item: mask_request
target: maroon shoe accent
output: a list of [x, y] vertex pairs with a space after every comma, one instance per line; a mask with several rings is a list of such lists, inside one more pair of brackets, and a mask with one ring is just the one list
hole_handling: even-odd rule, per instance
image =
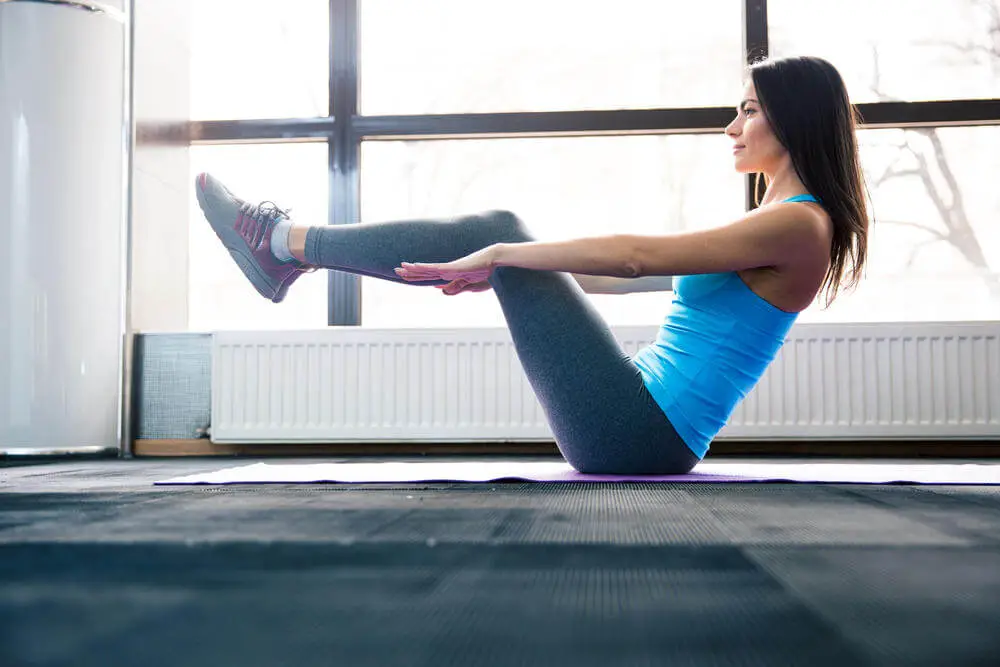
[[289, 287], [301, 274], [313, 271], [317, 268], [294, 259], [287, 261], [278, 260], [271, 251], [271, 234], [276, 223], [288, 217], [286, 213], [271, 201], [253, 205], [235, 196], [219, 181], [202, 172], [196, 179], [196, 192], [200, 206], [213, 229], [238, 265], [260, 294], [276, 303], [284, 299]]

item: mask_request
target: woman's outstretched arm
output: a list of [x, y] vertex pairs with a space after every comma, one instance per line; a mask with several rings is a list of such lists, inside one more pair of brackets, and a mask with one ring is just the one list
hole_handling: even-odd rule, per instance
[[790, 203], [759, 209], [728, 225], [704, 230], [660, 235], [619, 235], [554, 242], [502, 243], [491, 248], [494, 266], [507, 266], [627, 278], [718, 273], [782, 264], [799, 254], [820, 247], [825, 243], [825, 228], [818, 214], [804, 204]]
[[488, 280], [494, 269], [507, 266], [541, 270], [600, 276], [615, 276], [625, 278], [637, 277], [630, 265], [631, 259], [636, 254], [628, 237], [620, 236], [609, 236], [578, 239], [554, 242], [540, 242], [496, 243], [454, 261], [445, 263], [417, 263], [403, 262], [394, 270], [397, 275], [409, 282], [423, 282], [435, 280], [459, 281], [469, 285]]
[[549, 241], [508, 244], [502, 243], [494, 246], [492, 260], [495, 267], [509, 266], [540, 270], [547, 270], [599, 276], [613, 276], [625, 278], [638, 278], [634, 237], [619, 235], [582, 238], [562, 241]]
[[586, 294], [611, 294], [618, 295], [645, 292], [673, 291], [673, 276], [647, 276], [636, 278], [622, 278], [610, 276], [602, 276], [572, 273], [573, 277]]
[[617, 235], [548, 242], [497, 243], [449, 263], [404, 263], [394, 271], [404, 280], [415, 282], [444, 279], [450, 281], [459, 280], [472, 284], [487, 280], [495, 268], [508, 267], [634, 279], [638, 277], [688, 275], [726, 272], [783, 264], [804, 253], [810, 253], [826, 244], [824, 223], [818, 214], [804, 204], [790, 203], [758, 209], [726, 227], [656, 236]]

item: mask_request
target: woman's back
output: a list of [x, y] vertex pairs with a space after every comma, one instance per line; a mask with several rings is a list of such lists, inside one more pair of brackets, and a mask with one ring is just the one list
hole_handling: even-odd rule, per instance
[[[804, 310], [815, 302], [817, 294], [821, 288], [830, 264], [830, 254], [833, 231], [833, 223], [823, 211], [822, 216], [827, 231], [826, 244], [808, 249], [804, 248], [782, 265], [754, 268], [737, 271], [737, 273], [750, 290], [769, 303], [783, 311], [796, 313]], [[820, 207], [818, 203], [806, 204], [812, 207]]]

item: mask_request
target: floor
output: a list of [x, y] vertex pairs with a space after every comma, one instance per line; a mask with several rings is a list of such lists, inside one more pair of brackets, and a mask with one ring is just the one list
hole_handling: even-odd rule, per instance
[[0, 666], [129, 665], [618, 665], [1000, 665], [1000, 487], [755, 484], [471, 484], [154, 487], [153, 480], [255, 462], [242, 459], [73, 461], [0, 467]]

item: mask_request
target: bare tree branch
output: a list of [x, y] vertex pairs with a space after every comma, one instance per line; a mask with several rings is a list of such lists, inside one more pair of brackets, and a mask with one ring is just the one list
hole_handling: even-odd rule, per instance
[[[903, 139], [898, 148], [900, 152], [875, 182], [878, 186], [893, 178], [912, 176], [918, 177], [946, 229], [942, 232], [919, 223], [899, 221], [879, 221], [883, 224], [891, 224], [918, 229], [930, 236], [918, 243], [909, 251], [905, 266], [908, 270], [916, 260], [920, 250], [929, 245], [943, 241], [953, 246], [974, 269], [989, 272], [988, 262], [966, 212], [960, 185], [950, 164], [937, 128], [905, 128], [903, 132]], [[970, 41], [960, 44], [942, 42], [938, 40], [923, 40], [919, 45], [940, 47], [966, 54], [973, 61], [980, 62], [983, 54], [987, 54], [993, 63], [1000, 65], [1000, 3], [995, 0], [973, 0], [976, 6], [983, 8], [988, 16], [986, 27], [991, 48]], [[872, 45], [873, 77], [871, 88], [881, 101], [889, 101], [894, 99], [884, 92], [877, 49]], [[991, 273], [986, 280], [992, 299], [1000, 299], [1000, 279]], [[904, 168], [900, 166], [901, 155], [911, 155], [917, 166]], [[919, 135], [926, 138], [927, 142], [913, 140]], [[936, 169], [938, 174], [932, 174], [932, 169]]]
[[916, 245], [911, 249], [904, 268], [908, 270], [912, 267], [913, 262], [915, 261], [917, 253], [924, 247], [937, 242], [935, 239], [928, 239]]
[[997, 57], [997, 53], [991, 47], [980, 44], [969, 42], [962, 44], [957, 44], [941, 40], [916, 40], [913, 45], [935, 48], [941, 48], [956, 52], [960, 55], [984, 55], [990, 58]]
[[959, 219], [963, 220], [966, 218], [962, 199], [960, 195], [960, 187], [946, 158], [941, 140], [937, 132], [929, 132], [928, 136], [932, 146], [937, 164], [940, 171], [952, 194], [952, 201], [949, 209], [957, 213]]
[[908, 221], [887, 220], [879, 219], [877, 225], [893, 225], [914, 228], [927, 233], [933, 236], [931, 240], [935, 242], [940, 241], [950, 242], [950, 235], [925, 225]]
[[880, 186], [890, 179], [909, 176], [919, 176], [921, 172], [917, 169], [894, 169], [895, 163], [884, 171], [882, 175], [875, 179], [875, 185], [876, 187]]
[[881, 83], [881, 72], [880, 63], [877, 46], [873, 43], [869, 43], [873, 65], [873, 80], [869, 87], [872, 92], [882, 101], [901, 102], [904, 100], [890, 96], [882, 90]]
[[923, 154], [915, 152], [914, 154], [920, 166], [919, 173], [928, 195], [932, 201], [939, 214], [949, 227], [951, 222], [950, 209], [946, 204], [931, 176], [929, 166], [927, 159]]

